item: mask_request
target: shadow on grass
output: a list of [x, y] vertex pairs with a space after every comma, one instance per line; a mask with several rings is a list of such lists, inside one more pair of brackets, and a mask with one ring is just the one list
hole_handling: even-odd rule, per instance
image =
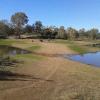
[[31, 79], [34, 79], [30, 76], [21, 74], [15, 73], [8, 71], [0, 71], [0, 81], [27, 81]]
[[15, 67], [19, 64], [23, 64], [25, 62], [23, 61], [19, 61], [15, 59], [11, 59], [10, 57], [2, 58], [4, 57], [0, 58], [0, 68]]
[[15, 73], [14, 73], [8, 70], [12, 67], [17, 67], [19, 63], [20, 64], [23, 64], [23, 61], [19, 61], [14, 59], [12, 59], [9, 57], [2, 58], [4, 57], [0, 58], [0, 81], [19, 81], [17, 80], [22, 81], [27, 81], [27, 80], [32, 78], [26, 75]]
[[46, 80], [41, 78], [37, 78], [33, 76], [27, 75], [16, 73], [15, 73], [8, 71], [0, 71], [0, 81], [31, 81], [36, 80], [45, 81], [52, 82], [54, 80]]
[[47, 80], [40, 78], [35, 77], [30, 75], [26, 75], [18, 73], [17, 73], [12, 72], [6, 69], [9, 69], [11, 67], [15, 67], [19, 64], [22, 64], [23, 62], [24, 61], [20, 61], [12, 59], [11, 60], [8, 56], [7, 58], [2, 58], [0, 62], [0, 81], [31, 81], [35, 80], [48, 81], [53, 81], [51, 80]]

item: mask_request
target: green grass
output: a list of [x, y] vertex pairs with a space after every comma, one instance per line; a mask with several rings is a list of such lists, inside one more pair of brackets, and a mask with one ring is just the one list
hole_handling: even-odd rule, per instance
[[68, 47], [72, 50], [80, 54], [83, 54], [88, 52], [88, 50], [84, 47], [79, 45], [72, 42], [73, 43], [68, 44]]
[[[87, 45], [83, 43], [82, 45], [82, 43], [80, 44], [79, 42], [75, 41], [70, 41], [69, 43], [67, 42], [68, 43], [68, 47], [72, 50], [80, 54], [82, 54], [90, 52], [95, 52], [100, 51], [100, 48], [99, 47], [95, 47], [87, 46]], [[91, 42], [87, 43], [87, 44], [91, 44], [89, 43]], [[83, 42], [85, 42], [84, 40]]]
[[[25, 50], [31, 51], [32, 52], [40, 49], [42, 47], [36, 44], [29, 45], [31, 46], [27, 48], [26, 48], [28, 44], [27, 41], [23, 40], [11, 39], [0, 39], [0, 45], [6, 45], [10, 46], [16, 44], [20, 44], [18, 45], [23, 44], [25, 44]], [[34, 61], [43, 59], [44, 58], [38, 55], [30, 54], [19, 54], [11, 58], [13, 59], [24, 60], [22, 61], [26, 60], [24, 61], [29, 60], [27, 61], [31, 60], [29, 61]], [[15, 46], [16, 48], [16, 45]]]
[[26, 42], [23, 41], [11, 39], [0, 39], [0, 45], [11, 45], [15, 43], [19, 43], [22, 44], [20, 43], [24, 44]]
[[75, 41], [65, 40], [55, 40], [54, 43], [59, 43], [67, 45], [69, 48], [75, 52], [80, 53], [78, 54], [83, 54], [88, 52], [88, 49], [85, 47], [81, 45], [75, 43]]
[[28, 48], [27, 49], [27, 50], [32, 51], [38, 50], [42, 47], [38, 45], [33, 45], [35, 46], [32, 46]]
[[42, 60], [44, 57], [32, 54], [20, 54], [13, 57], [15, 59], [23, 60], [23, 61], [27, 60], [34, 61]]

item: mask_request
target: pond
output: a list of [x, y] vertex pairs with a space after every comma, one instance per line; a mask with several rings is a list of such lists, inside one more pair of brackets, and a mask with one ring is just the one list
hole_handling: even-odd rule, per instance
[[67, 56], [69, 55], [64, 55], [64, 58], [70, 59], [74, 61], [80, 62], [86, 64], [95, 66], [100, 67], [100, 52], [96, 52], [94, 53], [88, 53], [81, 55], [71, 55]]
[[32, 53], [26, 50], [14, 47], [5, 45], [0, 45], [0, 56], [5, 56], [5, 55], [9, 56], [13, 56], [19, 54], [25, 54]]

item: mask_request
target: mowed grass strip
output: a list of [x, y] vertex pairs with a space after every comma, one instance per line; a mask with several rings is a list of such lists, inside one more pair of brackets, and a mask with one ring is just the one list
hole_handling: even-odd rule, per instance
[[57, 39], [57, 40], [52, 41], [55, 43], [65, 44], [63, 45], [65, 45], [75, 52], [79, 54], [82, 54], [91, 52], [95, 52], [100, 51], [100, 48], [98, 47], [87, 46], [90, 45], [92, 43], [93, 44], [99, 41], [90, 41], [92, 42], [88, 41], [75, 41], [65, 40], [61, 40]]
[[42, 47], [39, 45], [34, 45], [28, 48], [26, 49], [30, 51], [35, 51], [40, 49]]
[[0, 39], [0, 45], [11, 45], [15, 43], [20, 44], [18, 43], [22, 44], [25, 44], [25, 41], [14, 39]]
[[72, 50], [77, 53], [82, 54], [89, 52], [87, 48], [85, 46], [77, 44], [77, 43], [74, 42], [76, 41], [64, 40], [56, 40], [53, 42], [58, 43], [65, 44], [66, 45]]
[[23, 60], [24, 61], [28, 61], [26, 60], [31, 61], [38, 61], [43, 59], [44, 57], [38, 55], [32, 54], [19, 54], [21, 55], [17, 55], [13, 58], [16, 59]]
[[88, 51], [85, 47], [75, 44], [73, 42], [69, 44], [68, 43], [68, 47], [72, 50], [80, 54], [83, 54], [88, 52]]

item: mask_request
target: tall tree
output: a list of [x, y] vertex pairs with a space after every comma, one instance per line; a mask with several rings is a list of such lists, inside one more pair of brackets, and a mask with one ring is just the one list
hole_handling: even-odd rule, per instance
[[84, 28], [83, 28], [78, 31], [79, 35], [80, 38], [83, 39], [84, 39], [85, 36], [86, 38], [86, 32]]
[[68, 37], [70, 40], [74, 40], [78, 38], [79, 36], [78, 31], [76, 29], [69, 27], [67, 30]]
[[59, 27], [57, 38], [64, 39], [65, 37], [65, 33], [66, 35], [65, 31], [64, 26], [60, 26], [60, 29]]
[[40, 34], [42, 30], [42, 28], [43, 26], [41, 21], [36, 21], [34, 25], [32, 26], [34, 26], [34, 30], [35, 32]]
[[27, 33], [28, 34], [33, 32], [33, 27], [30, 25], [26, 25], [24, 29], [23, 28], [24, 33]]
[[51, 33], [51, 39], [57, 38], [55, 37], [58, 35], [58, 31], [59, 29], [55, 26], [51, 26], [50, 25], [49, 30], [51, 30], [50, 35]]
[[56, 26], [53, 31], [53, 38], [56, 38], [58, 34], [58, 30], [59, 30]]
[[52, 37], [52, 29], [48, 27], [49, 28], [45, 28], [43, 33], [43, 37], [49, 39], [53, 38]]
[[16, 35], [20, 38], [21, 31], [24, 25], [28, 23], [28, 18], [26, 14], [22, 12], [19, 12], [15, 13], [15, 14], [11, 16], [11, 21], [13, 24], [15, 28]]
[[0, 21], [0, 37], [7, 37], [9, 33], [10, 29], [8, 25], [5, 25], [7, 24], [3, 21]]
[[89, 35], [89, 38], [93, 40], [95, 40], [97, 35], [99, 32], [99, 30], [94, 28], [88, 31]]

